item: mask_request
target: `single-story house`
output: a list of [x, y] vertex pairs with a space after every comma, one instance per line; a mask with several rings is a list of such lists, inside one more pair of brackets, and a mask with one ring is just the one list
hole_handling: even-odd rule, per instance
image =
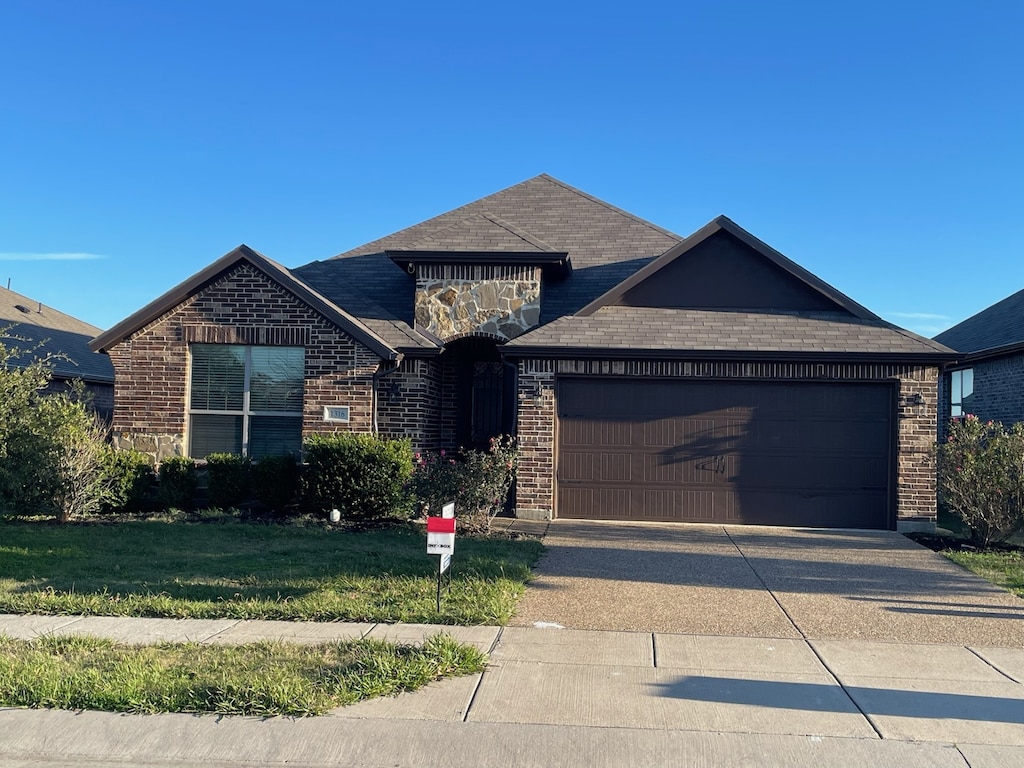
[[960, 353], [956, 361], [947, 367], [940, 379], [939, 394], [940, 436], [944, 434], [947, 421], [971, 413], [982, 419], [998, 421], [1008, 424], [1024, 421], [1024, 290], [1021, 290], [959, 323], [935, 337], [936, 341]]
[[103, 418], [109, 420], [113, 410], [114, 370], [109, 357], [91, 350], [89, 344], [101, 329], [6, 288], [0, 286], [0, 328], [3, 332], [2, 342], [8, 349], [21, 353], [8, 361], [13, 365], [27, 364], [35, 359], [49, 356], [53, 374], [48, 391], [66, 391], [72, 381], [81, 379], [90, 397], [90, 406]]
[[353, 430], [408, 437], [416, 450], [485, 446], [492, 435], [515, 433], [521, 449], [514, 510], [524, 518], [566, 517], [900, 529], [935, 525], [934, 442], [938, 372], [953, 355], [946, 347], [889, 324], [722, 216], [683, 238], [544, 174], [327, 260], [289, 269], [242, 245], [93, 340], [91, 347], [109, 354], [116, 372], [114, 430], [118, 444], [164, 456], [230, 451], [259, 455], [299, 451], [303, 436], [322, 431]]

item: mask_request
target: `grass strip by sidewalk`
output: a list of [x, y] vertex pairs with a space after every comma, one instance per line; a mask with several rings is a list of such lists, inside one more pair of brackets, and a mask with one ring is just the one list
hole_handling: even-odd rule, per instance
[[484, 655], [474, 647], [460, 644], [449, 635], [440, 634], [429, 637], [421, 647], [368, 639], [308, 645], [263, 642], [238, 646], [167, 643], [151, 646], [122, 646], [109, 640], [78, 636], [45, 637], [27, 641], [0, 636], [0, 706], [99, 710], [143, 713], [172, 712], [301, 716], [322, 714], [332, 709], [365, 699], [414, 690], [441, 677], [470, 674], [484, 669]]
[[421, 623], [471, 625], [508, 623], [542, 548], [539, 540], [459, 536], [452, 564], [452, 584], [439, 613], [436, 606], [436, 556], [426, 555], [425, 531], [412, 525], [358, 532], [300, 524], [254, 524], [226, 516], [215, 522], [145, 521], [56, 525], [34, 522], [0, 522], [0, 613], [115, 615], [181, 618], [212, 618]]
[[1024, 597], [1024, 552], [1011, 550], [1004, 551], [996, 550], [984, 552], [955, 551], [947, 550], [942, 552], [946, 557], [980, 576], [1020, 597]]

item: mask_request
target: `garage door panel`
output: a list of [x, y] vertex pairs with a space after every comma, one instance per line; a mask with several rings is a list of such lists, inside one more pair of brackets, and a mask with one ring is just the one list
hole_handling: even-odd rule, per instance
[[[638, 381], [627, 379], [575, 379], [559, 381], [559, 428], [557, 512], [560, 516], [879, 528], [890, 527], [894, 389], [888, 385], [819, 383]], [[580, 484], [594, 492], [588, 498], [581, 491]]]
[[630, 482], [633, 478], [632, 466], [634, 454], [628, 453], [602, 453], [600, 457], [600, 470], [597, 479], [601, 482]]
[[584, 446], [591, 447], [596, 444], [598, 424], [594, 421], [577, 418], [567, 418], [560, 423], [560, 441], [563, 446]]
[[560, 464], [560, 479], [564, 482], [593, 481], [598, 479], [595, 469], [595, 462], [600, 458], [591, 453], [580, 453], [566, 450], [562, 453]]

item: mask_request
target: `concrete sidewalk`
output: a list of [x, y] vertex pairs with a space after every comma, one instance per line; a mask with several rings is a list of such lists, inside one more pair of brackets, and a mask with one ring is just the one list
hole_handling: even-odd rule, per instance
[[0, 633], [26, 638], [49, 632], [101, 634], [126, 642], [186, 639], [201, 642], [242, 642], [264, 637], [304, 642], [367, 636], [414, 642], [441, 630], [490, 652], [490, 665], [481, 675], [444, 680], [416, 693], [360, 703], [323, 717], [294, 720], [182, 715], [143, 716], [14, 709], [0, 710], [0, 766], [19, 766], [290, 766], [737, 765], [849, 766], [868, 765], [996, 767], [1024, 763], [1024, 648], [900, 643], [859, 640], [711, 636], [691, 634], [479, 627], [21, 616], [0, 616]]

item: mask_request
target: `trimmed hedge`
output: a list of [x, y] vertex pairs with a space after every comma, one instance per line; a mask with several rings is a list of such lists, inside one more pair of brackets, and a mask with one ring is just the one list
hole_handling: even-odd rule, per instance
[[154, 474], [150, 457], [140, 452], [132, 450], [118, 450], [108, 446], [102, 455], [100, 471], [105, 491], [101, 509], [105, 513], [123, 512], [136, 513], [142, 510], [146, 505], [148, 492], [153, 482]]
[[164, 508], [174, 508], [187, 510], [193, 507], [197, 483], [196, 465], [193, 459], [185, 457], [169, 457], [161, 462], [158, 472], [159, 479], [158, 500]]
[[320, 514], [337, 507], [345, 520], [359, 521], [388, 517], [410, 517], [413, 509], [412, 498], [406, 487], [413, 470], [411, 445], [408, 439], [390, 440], [369, 434], [337, 433], [326, 435], [312, 435], [306, 440], [304, 453], [306, 462], [301, 485], [303, 506], [307, 511]]
[[208, 502], [210, 506], [222, 509], [236, 508], [244, 501], [248, 499], [248, 483], [249, 461], [241, 456], [228, 453], [215, 453], [207, 456], [206, 461]]
[[291, 456], [267, 456], [249, 466], [249, 488], [251, 497], [278, 515], [285, 515], [298, 495], [299, 487], [299, 466]]

